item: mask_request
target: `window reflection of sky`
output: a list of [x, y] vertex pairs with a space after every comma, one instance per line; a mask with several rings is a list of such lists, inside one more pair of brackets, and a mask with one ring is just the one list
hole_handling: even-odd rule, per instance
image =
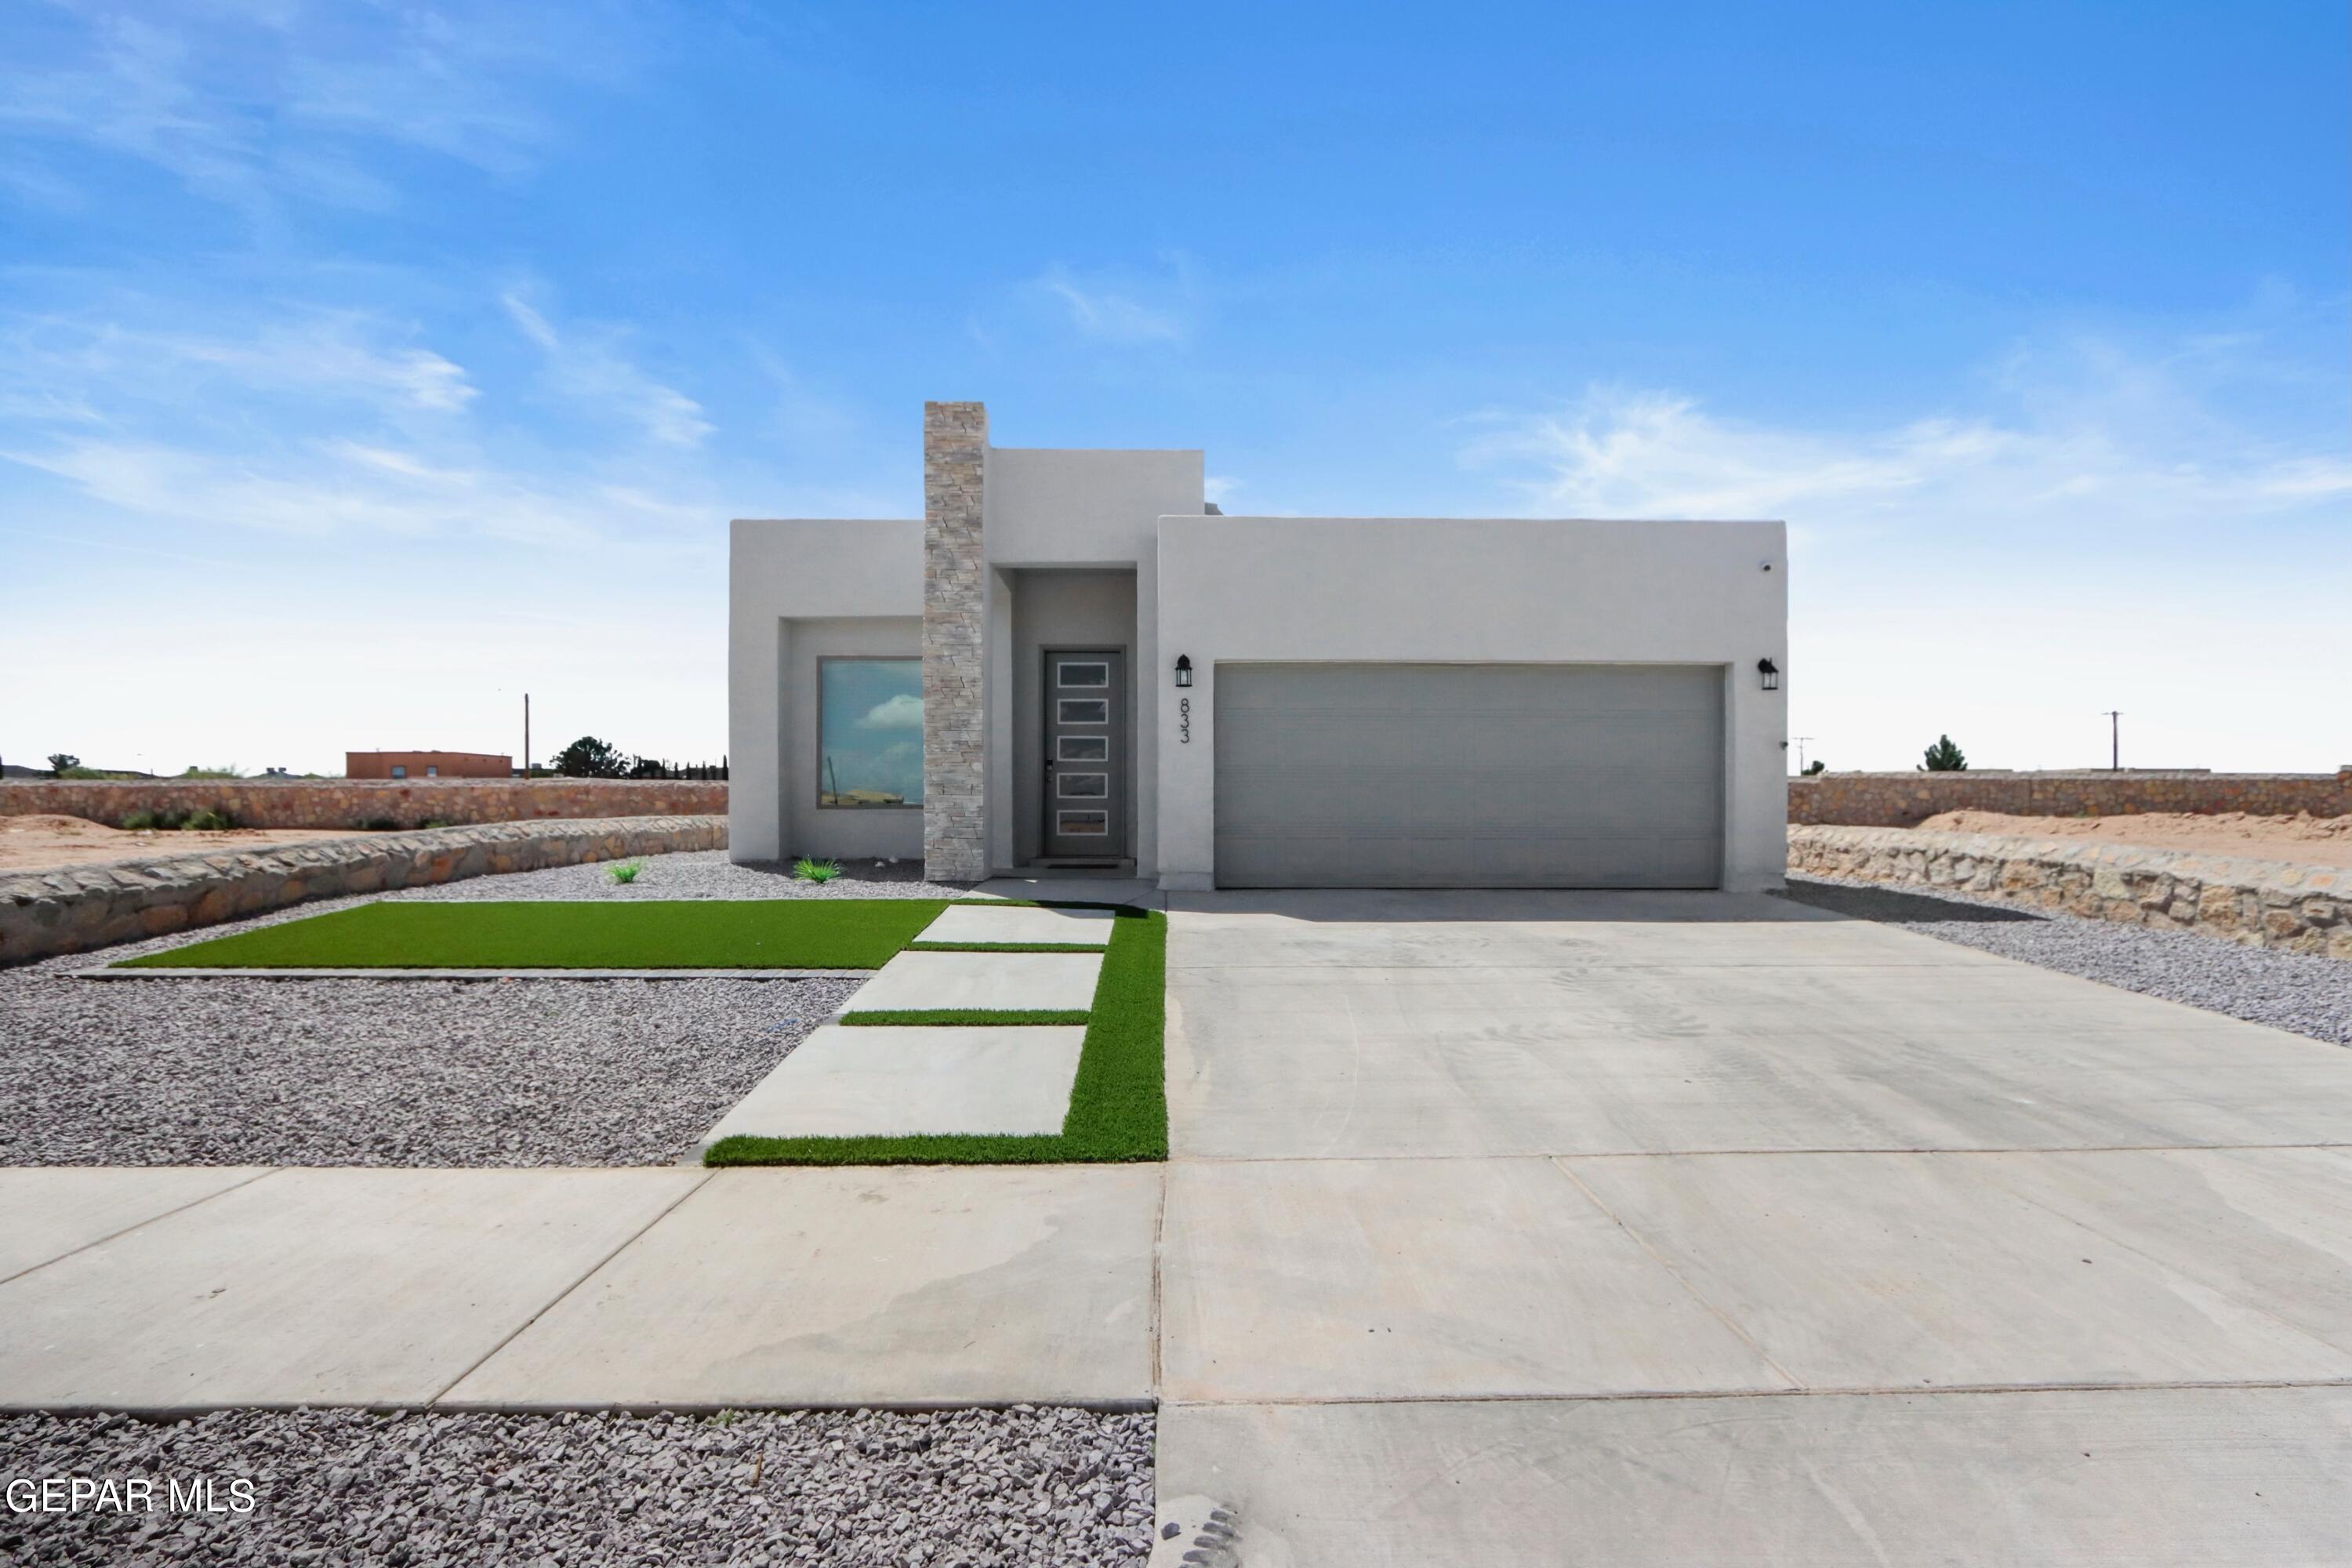
[[829, 658], [820, 662], [820, 805], [919, 805], [923, 800], [921, 661], [915, 658]]

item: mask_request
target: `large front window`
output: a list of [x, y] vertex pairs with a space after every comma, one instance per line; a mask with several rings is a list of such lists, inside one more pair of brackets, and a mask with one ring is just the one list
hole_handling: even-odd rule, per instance
[[923, 799], [923, 706], [920, 659], [830, 658], [819, 660], [819, 805], [829, 807], [920, 806]]

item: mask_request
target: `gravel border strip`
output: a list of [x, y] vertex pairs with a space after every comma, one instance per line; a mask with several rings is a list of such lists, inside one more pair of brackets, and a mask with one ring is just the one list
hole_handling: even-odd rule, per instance
[[1022, 1405], [927, 1414], [851, 1411], [655, 1415], [233, 1411], [165, 1424], [117, 1415], [0, 1417], [0, 1468], [9, 1477], [147, 1478], [161, 1500], [167, 1481], [210, 1479], [224, 1509], [238, 1479], [250, 1484], [250, 1511], [0, 1515], [0, 1561], [79, 1566], [226, 1561], [440, 1568], [497, 1562], [636, 1568], [645, 1563], [1022, 1564], [1143, 1568], [1153, 1541], [1155, 1415]]
[[110, 981], [193, 978], [278, 980], [310, 979], [487, 981], [511, 980], [682, 980], [703, 979], [760, 980], [868, 979], [878, 971], [834, 969], [586, 969], [335, 968], [189, 967], [164, 969], [88, 969], [71, 972], [77, 979]]
[[2352, 963], [2326, 956], [2239, 945], [2198, 932], [2148, 928], [2029, 908], [1994, 898], [1790, 872], [1785, 895], [1794, 901], [1854, 918], [1876, 921], [2062, 973], [2340, 1046], [2352, 1046]]

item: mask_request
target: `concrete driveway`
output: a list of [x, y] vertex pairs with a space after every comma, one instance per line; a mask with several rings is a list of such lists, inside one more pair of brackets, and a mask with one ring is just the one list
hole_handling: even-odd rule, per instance
[[1170, 1085], [1173, 1146], [1162, 1238], [1160, 1490], [1176, 1561], [1212, 1505], [1234, 1517], [1239, 1561], [1262, 1563], [2318, 1563], [2352, 1557], [2352, 1053], [1778, 900], [1722, 895], [1335, 894], [1181, 896], [1171, 900]]

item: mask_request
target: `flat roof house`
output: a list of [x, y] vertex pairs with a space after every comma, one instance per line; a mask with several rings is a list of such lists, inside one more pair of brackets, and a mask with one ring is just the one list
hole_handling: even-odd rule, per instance
[[432, 777], [509, 778], [513, 772], [510, 756], [504, 754], [426, 751], [419, 752], [346, 752], [346, 777], [352, 779], [408, 779]]
[[742, 862], [802, 856], [921, 858], [933, 879], [961, 882], [1045, 865], [1118, 866], [1173, 889], [1243, 887], [1776, 888], [1785, 867], [1786, 531], [1780, 522], [1226, 517], [1205, 503], [1201, 451], [993, 448], [980, 403], [925, 404], [923, 520], [737, 520], [730, 565], [730, 854]]

